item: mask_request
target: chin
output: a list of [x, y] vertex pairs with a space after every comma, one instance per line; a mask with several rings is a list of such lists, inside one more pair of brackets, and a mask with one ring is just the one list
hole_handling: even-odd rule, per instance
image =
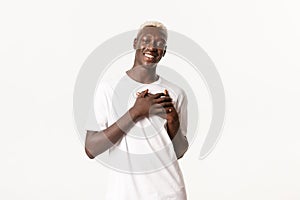
[[148, 69], [155, 68], [157, 64], [158, 63], [143, 63], [142, 67]]
[[144, 65], [157, 65], [159, 63], [160, 59], [156, 59], [158, 58], [151, 60], [149, 59], [144, 57], [143, 62]]

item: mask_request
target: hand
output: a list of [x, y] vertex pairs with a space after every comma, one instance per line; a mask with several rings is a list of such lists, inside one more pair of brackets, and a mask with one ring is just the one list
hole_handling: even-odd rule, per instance
[[[155, 95], [160, 94], [162, 93], [152, 94], [147, 92], [145, 95], [146, 96], [153, 97], [154, 99], [155, 104], [153, 104], [150, 111], [150, 115], [157, 115], [164, 119], [167, 119], [168, 122], [173, 122], [178, 121], [178, 114], [175, 108], [171, 98], [167, 90], [165, 90], [163, 94], [163, 96], [156, 97]], [[138, 97], [140, 95], [144, 95], [141, 93], [137, 93]]]
[[169, 94], [168, 90], [165, 89], [164, 94], [165, 94], [165, 98], [167, 98], [171, 99], [171, 102], [165, 103], [161, 103], [160, 112], [158, 112], [158, 115], [163, 118], [167, 120], [169, 122], [177, 122], [179, 118], [176, 110], [172, 101], [172, 99]]
[[149, 117], [149, 111], [153, 109], [154, 105], [161, 101], [159, 98], [165, 94], [163, 93], [152, 94], [148, 93], [148, 89], [147, 89], [139, 93], [136, 94], [138, 95], [134, 105], [133, 104], [132, 110], [136, 117], [139, 119], [146, 117]]

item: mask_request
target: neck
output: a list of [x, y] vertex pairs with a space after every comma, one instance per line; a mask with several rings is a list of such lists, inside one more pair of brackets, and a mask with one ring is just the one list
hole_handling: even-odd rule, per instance
[[131, 78], [141, 83], [145, 83], [146, 84], [154, 82], [158, 80], [158, 75], [156, 74], [156, 70], [157, 64], [155, 64], [151, 66], [141, 66], [143, 65], [136, 63], [138, 62], [134, 62], [134, 64], [132, 68], [126, 72]]

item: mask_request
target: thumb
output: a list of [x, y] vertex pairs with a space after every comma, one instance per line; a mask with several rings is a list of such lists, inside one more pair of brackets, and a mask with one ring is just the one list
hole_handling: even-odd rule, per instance
[[168, 95], [169, 97], [169, 93], [167, 89], [166, 90], [165, 88], [164, 93], [167, 97]]
[[144, 90], [141, 94], [141, 95], [143, 98], [147, 95], [148, 91], [148, 89]]
[[148, 89], [145, 90], [141, 92], [138, 92], [135, 94], [139, 97], [144, 98], [148, 93]]

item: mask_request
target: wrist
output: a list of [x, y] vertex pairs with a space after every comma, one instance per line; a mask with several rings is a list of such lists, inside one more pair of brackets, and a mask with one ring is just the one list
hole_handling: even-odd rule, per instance
[[140, 117], [140, 116], [136, 110], [135, 111], [134, 107], [133, 107], [129, 109], [129, 113], [131, 117], [131, 119], [135, 122], [137, 122]]
[[179, 123], [179, 119], [177, 118], [171, 117], [173, 118], [167, 118], [167, 122], [168, 124], [172, 124]]

